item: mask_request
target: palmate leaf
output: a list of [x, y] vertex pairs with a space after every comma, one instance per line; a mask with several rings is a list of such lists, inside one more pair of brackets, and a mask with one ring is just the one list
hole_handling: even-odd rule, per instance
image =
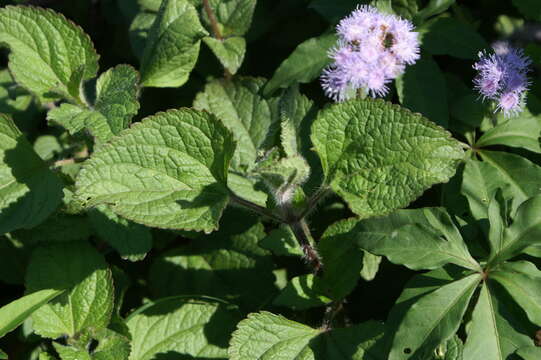
[[235, 143], [230, 132], [211, 114], [188, 109], [180, 109], [157, 114], [146, 119], [123, 132], [111, 142], [98, 149], [85, 164], [77, 179], [77, 194], [82, 198], [87, 200], [89, 206], [100, 204], [108, 204], [115, 213], [135, 222], [156, 227], [210, 232], [216, 228], [223, 209], [228, 202], [227, 177], [227, 170], [235, 148]]
[[6, 6], [0, 10], [0, 42], [8, 45], [11, 51], [10, 56], [9, 67], [17, 82], [36, 95], [43, 101], [48, 101], [58, 99], [60, 94], [67, 97], [73, 97], [68, 88], [70, 83], [77, 79], [82, 80], [92, 78], [98, 70], [98, 56], [89, 37], [84, 33], [82, 29], [69, 21], [62, 15], [53, 11], [34, 7], [18, 6]]
[[59, 179], [38, 156], [23, 135], [8, 116], [0, 114], [0, 234], [23, 228], [31, 228], [41, 223], [59, 206], [63, 196], [62, 189], [63, 185]]
[[156, 301], [136, 311], [128, 318], [127, 323], [132, 336], [130, 360], [150, 360], [159, 358], [159, 355], [168, 356], [179, 358], [223, 359], [227, 357], [227, 347], [228, 341], [239, 319], [238, 312], [224, 304], [210, 299], [203, 299], [183, 297], [173, 297]]
[[188, 79], [190, 73], [197, 61], [201, 39], [209, 33], [201, 25], [196, 8], [186, 0], [163, 0], [158, 15], [149, 31], [141, 64], [141, 82], [143, 86], [152, 87], [177, 87], [183, 85]]
[[456, 167], [464, 155], [460, 145], [448, 132], [419, 115], [381, 100], [354, 100], [334, 105], [320, 112], [312, 127], [312, 141], [321, 161], [325, 175], [325, 183], [346, 201], [354, 212], [361, 217], [367, 217], [386, 214], [398, 208], [406, 206], [434, 184], [447, 181], [455, 173]]
[[229, 350], [229, 356], [231, 360], [263, 360], [286, 359], [311, 360], [322, 359], [345, 360], [383, 360], [384, 356], [381, 352], [378, 341], [383, 333], [383, 325], [375, 321], [371, 321], [345, 328], [333, 329], [329, 331], [319, 330], [268, 312], [251, 313], [246, 320], [240, 322], [231, 339]]

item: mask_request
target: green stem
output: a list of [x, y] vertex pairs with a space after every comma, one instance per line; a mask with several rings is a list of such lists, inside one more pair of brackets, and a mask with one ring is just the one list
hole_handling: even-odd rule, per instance
[[[209, 18], [210, 23], [213, 35], [213, 37], [220, 41], [223, 41], [224, 39], [219, 28], [218, 23], [218, 22], [208, 0], [203, 0], [203, 6], [208, 18]], [[231, 79], [232, 75], [230, 71], [226, 68], [224, 66], [224, 77], [227, 79]]]
[[266, 208], [239, 197], [230, 190], [230, 201], [234, 204], [247, 208], [261, 215], [269, 218], [275, 221], [281, 223], [286, 222], [280, 217], [275, 214], [270, 210]]

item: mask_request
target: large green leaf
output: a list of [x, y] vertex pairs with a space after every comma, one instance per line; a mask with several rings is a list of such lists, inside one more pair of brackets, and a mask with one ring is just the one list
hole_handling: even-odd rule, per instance
[[541, 219], [538, 214], [541, 210], [541, 196], [537, 196], [529, 199], [520, 205], [514, 218], [513, 224], [504, 231], [502, 243], [497, 252], [492, 253], [489, 259], [489, 264], [492, 265], [500, 263], [508, 259], [521, 253], [523, 250], [532, 245], [539, 244], [541, 237]]
[[217, 80], [207, 84], [204, 91], [198, 94], [194, 101], [194, 108], [211, 112], [229, 128], [237, 141], [238, 145], [231, 165], [233, 170], [247, 171], [252, 168], [258, 155], [258, 151], [270, 134], [271, 127], [277, 120], [276, 101], [266, 99], [261, 96], [261, 89], [265, 82], [264, 78], [241, 78], [233, 81], [223, 80]]
[[2, 319], [2, 323], [0, 325], [0, 338], [20, 325], [35, 311], [56, 297], [62, 294], [63, 290], [53, 289], [44, 289], [22, 297], [0, 308], [0, 319]]
[[407, 206], [433, 184], [447, 181], [455, 173], [456, 167], [464, 155], [459, 143], [450, 136], [445, 130], [422, 117], [398, 106], [379, 100], [353, 100], [333, 105], [320, 112], [312, 127], [312, 141], [316, 151], [320, 157], [325, 175], [325, 183], [346, 200], [354, 212], [363, 217], [386, 214], [398, 208]]
[[208, 295], [226, 299], [239, 304], [244, 308], [253, 309], [269, 301], [275, 292], [274, 283], [275, 279], [272, 273], [274, 267], [270, 253], [259, 247], [258, 243], [265, 235], [263, 225], [257, 222], [257, 218], [248, 215], [242, 211], [232, 209], [225, 214], [221, 222], [220, 231], [212, 235], [199, 238], [185, 246], [174, 249], [155, 259], [150, 269], [149, 277], [150, 288], [157, 297], [183, 294]]
[[447, 127], [449, 120], [449, 113], [445, 80], [442, 72], [435, 61], [431, 59], [421, 59], [411, 66], [407, 67], [405, 73], [397, 79], [396, 85], [401, 104], [406, 107], [415, 112], [419, 112], [427, 118], [442, 126]]
[[481, 275], [474, 274], [443, 286], [423, 296], [413, 304], [403, 319], [395, 335], [391, 351], [388, 360], [394, 360], [416, 358], [422, 358], [432, 353], [437, 346], [452, 336], [458, 329], [471, 297], [481, 279]]
[[541, 326], [541, 271], [532, 263], [524, 261], [508, 263], [503, 264], [495, 271], [490, 273], [490, 277], [502, 285], [526, 313], [531, 322], [537, 325]]
[[75, 242], [59, 243], [40, 247], [33, 252], [27, 272], [26, 282], [27, 290], [32, 292], [44, 289], [60, 289], [66, 291], [48, 304], [43, 306], [32, 315], [34, 331], [42, 336], [52, 338], [57, 338], [64, 335], [73, 336], [84, 330], [105, 328], [109, 323], [113, 307], [113, 294], [114, 290], [112, 276], [102, 255], [86, 243], [80, 241]]
[[371, 321], [346, 328], [325, 331], [316, 329], [268, 312], [251, 313], [247, 319], [240, 322], [231, 340], [229, 351], [230, 360], [261, 360], [288, 359], [309, 360], [322, 359], [345, 360], [383, 360], [385, 356], [379, 351], [377, 341], [383, 333], [383, 327], [381, 323]]
[[246, 40], [242, 37], [235, 36], [220, 40], [212, 37], [205, 37], [203, 40], [215, 55], [223, 66], [232, 74], [235, 74], [243, 62], [246, 50]]
[[493, 145], [505, 145], [513, 147], [520, 147], [537, 153], [541, 153], [541, 148], [539, 143], [539, 139], [541, 130], [541, 124], [539, 120], [533, 117], [519, 117], [517, 118], [513, 118], [505, 122], [500, 124], [484, 133], [477, 141], [475, 145], [478, 148]]
[[[222, 36], [226, 37], [244, 35], [249, 29], [252, 21], [252, 17], [256, 6], [257, 0], [209, 0], [209, 4], [214, 14], [217, 21], [218, 28]], [[210, 29], [210, 23], [206, 11], [203, 11], [203, 19]], [[191, 0], [194, 1], [201, 1], [199, 0]]]
[[434, 55], [449, 55], [463, 59], [475, 59], [480, 51], [488, 47], [486, 41], [473, 29], [467, 24], [450, 17], [442, 17], [430, 24], [427, 31], [422, 38], [423, 49]]
[[297, 83], [307, 83], [319, 77], [321, 72], [331, 61], [328, 55], [329, 50], [337, 43], [337, 38], [335, 34], [325, 34], [317, 37], [309, 39], [302, 43], [283, 61], [265, 87], [264, 92], [267, 96], [280, 88], [288, 87]]
[[38, 156], [23, 135], [8, 116], [0, 114], [0, 235], [20, 228], [31, 228], [43, 222], [59, 205], [63, 197], [61, 181]]
[[174, 297], [160, 300], [145, 306], [131, 315], [128, 319], [127, 324], [132, 335], [130, 360], [150, 360], [159, 358], [160, 354], [164, 357], [194, 359], [225, 359], [227, 355], [227, 347], [228, 341], [239, 319], [239, 314], [222, 303], [210, 300], [181, 297]]
[[187, 0], [163, 0], [158, 15], [149, 32], [141, 64], [141, 82], [143, 86], [156, 87], [177, 87], [183, 85], [187, 80], [197, 60], [201, 39], [208, 34], [200, 23], [197, 11], [193, 5]]
[[114, 212], [132, 221], [150, 226], [166, 228], [204, 231], [209, 232], [216, 228], [223, 209], [228, 202], [227, 177], [227, 170], [235, 148], [235, 144], [231, 133], [211, 114], [188, 109], [180, 109], [157, 114], [146, 119], [123, 132], [111, 142], [97, 150], [85, 164], [77, 179], [78, 196], [88, 201], [88, 205], [109, 204]]
[[9, 68], [18, 83], [37, 95], [43, 101], [58, 99], [58, 93], [71, 98], [69, 88], [70, 81], [77, 79], [82, 80], [92, 78], [98, 70], [98, 56], [89, 37], [84, 33], [82, 29], [68, 20], [64, 16], [53, 11], [35, 7], [7, 6], [0, 10], [0, 42], [8, 45], [11, 51], [10, 56]]

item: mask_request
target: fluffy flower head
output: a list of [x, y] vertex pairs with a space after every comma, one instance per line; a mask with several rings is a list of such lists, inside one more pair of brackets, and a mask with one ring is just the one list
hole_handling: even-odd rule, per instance
[[332, 64], [324, 70], [321, 79], [324, 90], [327, 95], [337, 101], [342, 101], [354, 96], [357, 89], [363, 89], [373, 96], [384, 96], [388, 91], [388, 83], [403, 72], [407, 64], [413, 64], [419, 57], [419, 46], [418, 35], [414, 30], [412, 23], [396, 16], [382, 13], [372, 6], [360, 6], [347, 17], [341, 20], [337, 27], [339, 39], [337, 47], [332, 50], [329, 55], [333, 60]]
[[493, 44], [494, 54], [489, 54], [482, 52], [479, 53], [479, 61], [474, 64], [473, 68], [479, 72], [473, 81], [475, 87], [484, 99], [494, 100], [497, 103], [496, 110], [501, 110], [505, 116], [510, 116], [523, 110], [524, 96], [529, 84], [527, 74], [531, 60], [523, 54], [522, 50], [511, 47], [506, 43], [502, 42]]

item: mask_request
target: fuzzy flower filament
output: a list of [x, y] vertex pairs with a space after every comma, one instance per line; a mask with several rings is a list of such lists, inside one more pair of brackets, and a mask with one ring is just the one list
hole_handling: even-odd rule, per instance
[[321, 78], [322, 86], [327, 96], [337, 101], [343, 101], [355, 96], [357, 90], [362, 89], [374, 97], [387, 95], [389, 82], [404, 72], [405, 66], [416, 62], [419, 58], [419, 48], [418, 33], [414, 32], [412, 23], [396, 16], [382, 13], [370, 6], [360, 6], [351, 15], [341, 20], [337, 27], [339, 40], [338, 44], [330, 53], [333, 63], [323, 71]]
[[479, 61], [474, 64], [473, 68], [479, 72], [473, 81], [476, 89], [484, 99], [493, 100], [496, 104], [496, 111], [501, 110], [507, 118], [522, 111], [524, 103], [525, 92], [527, 91], [529, 83], [527, 77], [531, 60], [523, 54], [522, 50], [511, 47], [504, 43], [497, 43], [493, 46], [494, 52], [492, 55], [485, 52], [479, 52]]

